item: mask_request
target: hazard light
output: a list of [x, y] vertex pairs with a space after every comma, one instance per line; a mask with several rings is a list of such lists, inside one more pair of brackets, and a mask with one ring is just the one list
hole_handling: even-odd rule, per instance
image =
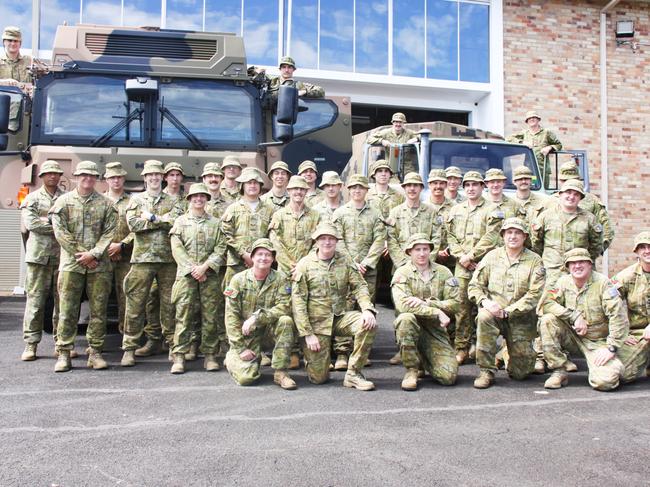
[[22, 205], [23, 202], [29, 193], [29, 187], [26, 185], [22, 185], [18, 191], [17, 195], [17, 199], [19, 206]]

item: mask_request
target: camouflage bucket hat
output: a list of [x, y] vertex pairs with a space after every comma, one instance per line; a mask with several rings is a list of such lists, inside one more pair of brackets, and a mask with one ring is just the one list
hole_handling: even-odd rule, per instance
[[521, 179], [532, 179], [534, 175], [531, 169], [526, 166], [519, 166], [514, 169], [513, 174], [513, 181], [515, 181]]
[[201, 177], [203, 177], [207, 175], [217, 175], [223, 177], [224, 175], [222, 170], [221, 169], [219, 164], [215, 162], [209, 162], [205, 164]]
[[430, 249], [433, 249], [433, 242], [427, 238], [427, 235], [423, 233], [417, 233], [410, 236], [405, 245], [404, 250], [407, 255], [409, 255], [411, 250], [418, 244], [425, 244], [429, 245]]
[[112, 162], [107, 164], [106, 164], [105, 168], [104, 179], [107, 179], [113, 177], [118, 177], [125, 176], [129, 173], [123, 169], [121, 162]]
[[144, 167], [141, 173], [142, 176], [149, 174], [156, 173], [163, 174], [164, 172], [163, 165], [161, 161], [155, 160], [148, 160], [144, 162]]
[[369, 185], [368, 180], [365, 176], [358, 174], [352, 174], [347, 182], [345, 187], [349, 188], [353, 186], [360, 186], [366, 189], [369, 189]]
[[185, 175], [183, 168], [181, 164], [177, 162], [170, 162], [164, 166], [164, 173], [165, 175], [172, 171], [172, 170], [176, 170], [180, 172], [184, 177]]
[[242, 166], [240, 162], [236, 157], [232, 156], [226, 156], [221, 164], [221, 167], [222, 171], [225, 167], [232, 166], [242, 168]]
[[391, 173], [392, 174], [393, 174], [393, 170], [390, 165], [386, 160], [382, 159], [378, 159], [373, 163], [371, 164], [370, 171], [370, 177], [374, 176], [376, 171], [382, 168], [388, 169]]
[[393, 114], [391, 119], [391, 123], [397, 121], [404, 123], [406, 123], [407, 122], [406, 117], [403, 113], [399, 112], [397, 112]]
[[507, 178], [502, 170], [498, 168], [491, 168], [486, 171], [485, 177], [484, 181], [486, 182], [494, 180], [507, 180]]
[[276, 251], [270, 239], [266, 238], [261, 238], [256, 240], [253, 244], [251, 248], [251, 255], [253, 255], [257, 249], [262, 248], [263, 248], [272, 252], [275, 256], [276, 252]]
[[447, 176], [445, 170], [441, 169], [432, 169], [429, 173], [427, 182], [430, 183], [436, 181], [447, 182]]
[[284, 64], [289, 65], [295, 68], [296, 68], [296, 64], [293, 58], [289, 56], [285, 56], [280, 59], [280, 61], [278, 67], [280, 67]]
[[260, 183], [261, 186], [264, 186], [264, 181], [262, 177], [257, 169], [252, 167], [245, 167], [240, 176], [235, 179], [238, 183], [245, 183], [254, 180]]
[[55, 173], [62, 174], [65, 172], [61, 168], [57, 161], [50, 160], [45, 160], [41, 166], [38, 176], [40, 177], [47, 173]]
[[529, 235], [528, 225], [524, 221], [519, 218], [511, 217], [513, 218], [507, 218], [503, 223], [500, 232], [502, 236], [505, 230], [514, 228], [519, 230], [528, 235]]
[[591, 262], [593, 265], [593, 261], [587, 249], [581, 248], [575, 248], [565, 253], [564, 266], [567, 267], [570, 262], [587, 261]]
[[644, 244], [650, 244], [650, 231], [645, 231], [636, 235], [634, 239], [634, 247], [633, 251], [636, 252], [639, 245]]
[[338, 240], [342, 239], [341, 238], [336, 229], [332, 224], [326, 223], [320, 223], [317, 227], [311, 236], [313, 240], [317, 240], [320, 237], [324, 235], [329, 235], [334, 237]]
[[302, 189], [309, 190], [309, 185], [306, 181], [302, 176], [291, 176], [286, 189]]
[[464, 176], [462, 181], [463, 187], [466, 182], [472, 181], [475, 182], [484, 183], [484, 179], [478, 171], [468, 171]]
[[287, 163], [283, 161], [277, 161], [272, 164], [272, 165], [267, 174], [270, 177], [275, 170], [282, 170], [286, 172], [291, 177], [292, 173]]
[[538, 118], [541, 122], [541, 118], [537, 112], [538, 111], [532, 110], [528, 111], [527, 110], [525, 117], [525, 122], [526, 122], [531, 118]]
[[415, 184], [424, 187], [424, 184], [421, 177], [418, 173], [414, 172], [410, 172], [405, 175], [404, 180], [401, 184], [402, 187], [409, 184]]
[[321, 188], [327, 185], [343, 185], [343, 181], [340, 178], [339, 174], [334, 171], [325, 171], [322, 176], [322, 180], [319, 186]]
[[450, 166], [445, 169], [445, 174], [447, 178], [452, 177], [456, 177], [462, 179], [463, 175], [461, 169], [455, 166]]
[[309, 160], [304, 160], [299, 166], [298, 171], [298, 175], [299, 175], [303, 172], [308, 169], [313, 169], [317, 174], [318, 172], [316, 165], [313, 161]]
[[563, 183], [558, 193], [562, 193], [568, 190], [573, 190], [581, 194], [582, 199], [585, 195], [583, 183], [579, 180], [575, 179], [569, 179]]
[[13, 40], [22, 41], [22, 34], [20, 28], [15, 26], [6, 26], [3, 31], [2, 40]]
[[559, 179], [564, 180], [574, 179], [579, 180], [581, 179], [578, 166], [574, 161], [570, 161], [561, 165], [559, 171]]
[[89, 175], [99, 177], [100, 175], [98, 171], [96, 163], [91, 161], [81, 161], [76, 167], [75, 171], [72, 176]]
[[198, 194], [206, 194], [208, 201], [211, 199], [211, 195], [206, 185], [202, 183], [195, 183], [190, 186], [190, 188], [185, 198], [189, 201], [192, 196]]

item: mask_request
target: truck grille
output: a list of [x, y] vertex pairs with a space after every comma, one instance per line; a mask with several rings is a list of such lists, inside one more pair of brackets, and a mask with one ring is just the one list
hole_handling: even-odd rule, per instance
[[217, 52], [216, 40], [171, 37], [159, 38], [147, 37], [144, 43], [142, 36], [123, 34], [113, 34], [85, 33], [85, 44], [92, 54], [103, 56], [113, 56], [143, 58], [150, 58], [155, 57], [179, 60], [210, 60]]

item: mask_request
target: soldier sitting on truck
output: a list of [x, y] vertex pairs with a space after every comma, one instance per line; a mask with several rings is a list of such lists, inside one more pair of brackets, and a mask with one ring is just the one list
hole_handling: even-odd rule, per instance
[[[392, 115], [391, 121], [392, 127], [387, 128], [375, 131], [368, 136], [367, 143], [371, 145], [381, 145], [385, 147], [395, 144], [411, 144], [419, 141], [419, 135], [412, 130], [404, 127], [403, 124], [407, 123], [406, 117], [403, 113], [397, 112]], [[412, 172], [418, 172], [417, 161], [406, 160], [403, 175]]]
[[5, 86], [13, 86], [18, 87], [26, 93], [31, 95], [33, 78], [29, 70], [32, 63], [32, 57], [19, 54], [22, 41], [22, 34], [20, 28], [12, 26], [8, 26], [4, 28], [2, 36], [4, 51], [0, 56], [0, 85]]
[[293, 58], [288, 56], [283, 56], [280, 61], [279, 66], [280, 76], [268, 77], [265, 73], [265, 69], [259, 69], [254, 66], [249, 67], [249, 74], [256, 74], [264, 76], [268, 85], [268, 94], [273, 99], [277, 99], [277, 95], [280, 85], [286, 85], [295, 86], [298, 90], [298, 96], [308, 98], [320, 98], [324, 97], [325, 93], [322, 87], [305, 82], [294, 80], [293, 75], [296, 70], [296, 64]]

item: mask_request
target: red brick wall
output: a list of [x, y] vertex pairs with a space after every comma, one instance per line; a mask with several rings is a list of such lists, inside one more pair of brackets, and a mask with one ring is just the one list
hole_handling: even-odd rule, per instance
[[[543, 118], [542, 124], [556, 132], [566, 148], [587, 150], [590, 163], [591, 191], [600, 196], [601, 176], [600, 129], [600, 10], [607, 1], [504, 0], [504, 52], [505, 132], [510, 133], [523, 127], [523, 114], [530, 109], [537, 109]], [[650, 127], [650, 46], [640, 46], [635, 54], [628, 46], [617, 47], [614, 36], [616, 20], [634, 20], [636, 32], [635, 40], [650, 43], [650, 3], [628, 1], [620, 3], [608, 16], [607, 37], [609, 202], [608, 208], [615, 224], [617, 234], [609, 253], [609, 270], [612, 275], [634, 260], [630, 251], [634, 234], [650, 228], [650, 199], [650, 166], [648, 162], [650, 139], [645, 129]]]

